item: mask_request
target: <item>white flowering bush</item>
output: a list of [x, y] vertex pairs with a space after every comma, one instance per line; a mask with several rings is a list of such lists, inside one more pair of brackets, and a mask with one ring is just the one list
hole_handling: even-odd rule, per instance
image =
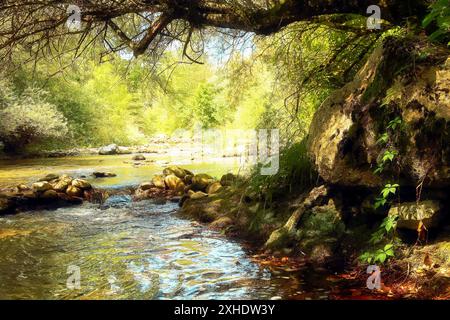
[[43, 141], [47, 139], [57, 139], [62, 138], [68, 133], [67, 121], [60, 111], [56, 107], [45, 100], [46, 91], [36, 88], [27, 88], [21, 95], [15, 95], [7, 82], [3, 81], [0, 84], [0, 140], [4, 145], [6, 151], [13, 152], [18, 151], [30, 144]]

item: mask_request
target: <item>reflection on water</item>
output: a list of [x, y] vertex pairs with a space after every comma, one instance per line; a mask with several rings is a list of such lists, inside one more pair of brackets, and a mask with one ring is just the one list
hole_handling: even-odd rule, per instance
[[[312, 287], [305, 283], [306, 275], [276, 274], [253, 262], [241, 245], [197, 223], [176, 217], [177, 203], [155, 204], [148, 200], [117, 208], [102, 209], [95, 205], [91, 204], [51, 211], [25, 212], [17, 215], [0, 217], [0, 299], [268, 299], [274, 296], [286, 298], [326, 298], [329, 292], [322, 288]], [[80, 268], [80, 289], [67, 289], [67, 281], [74, 266]]]
[[[177, 204], [156, 205], [148, 201], [136, 203], [130, 208], [111, 208], [104, 210], [89, 204], [78, 207], [59, 209], [55, 211], [24, 213], [0, 218], [0, 253], [0, 298], [84, 299], [181, 299], [206, 298], [210, 299], [247, 298], [269, 298], [277, 293], [270, 283], [271, 275], [249, 260], [239, 244], [228, 240], [219, 234], [190, 221], [178, 218], [174, 214]], [[80, 289], [69, 290], [66, 286], [68, 277], [67, 270], [68, 266], [79, 266], [81, 274]]]

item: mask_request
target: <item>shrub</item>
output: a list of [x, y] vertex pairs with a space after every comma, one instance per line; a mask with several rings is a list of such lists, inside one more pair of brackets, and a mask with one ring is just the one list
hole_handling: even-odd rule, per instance
[[34, 143], [48, 139], [56, 139], [64, 137], [68, 131], [65, 117], [59, 112], [55, 106], [45, 101], [45, 91], [35, 88], [27, 88], [19, 97], [13, 94], [8, 84], [2, 83], [0, 87], [0, 139], [4, 144], [5, 151], [10, 152], [18, 152], [29, 144]]

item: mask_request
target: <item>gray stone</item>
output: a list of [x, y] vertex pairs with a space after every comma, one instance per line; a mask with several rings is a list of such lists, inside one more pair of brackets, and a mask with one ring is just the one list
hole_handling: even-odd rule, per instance
[[426, 228], [435, 227], [438, 225], [439, 219], [440, 204], [438, 201], [430, 200], [426, 200], [418, 203], [414, 202], [402, 203], [394, 205], [391, 207], [388, 214], [392, 216], [393, 215], [397, 215], [400, 217], [397, 221], [397, 228], [402, 228], [406, 229], [417, 230], [420, 220], [424, 224]]

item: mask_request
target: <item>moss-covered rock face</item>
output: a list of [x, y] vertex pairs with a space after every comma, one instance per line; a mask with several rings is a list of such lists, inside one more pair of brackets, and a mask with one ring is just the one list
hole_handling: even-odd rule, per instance
[[332, 254], [345, 230], [345, 226], [342, 221], [340, 212], [335, 207], [332, 201], [328, 205], [313, 207], [312, 209], [305, 213], [300, 222], [296, 237], [298, 240], [297, 245], [300, 250], [309, 254], [315, 253], [321, 258], [326, 251]]
[[333, 93], [318, 109], [311, 124], [308, 145], [308, 151], [320, 175], [329, 183], [352, 186], [356, 185], [377, 187], [383, 184], [384, 178], [373, 173], [381, 154], [386, 151], [384, 146], [376, 141], [386, 132], [389, 121], [399, 116], [403, 124], [399, 133], [395, 148], [399, 153], [399, 168], [387, 168], [383, 174], [396, 176], [400, 169], [401, 184], [414, 186], [424, 179], [426, 186], [441, 187], [450, 185], [450, 126], [450, 61], [448, 49], [431, 48], [428, 43], [419, 39], [398, 39], [388, 38], [373, 53], [351, 83]]

